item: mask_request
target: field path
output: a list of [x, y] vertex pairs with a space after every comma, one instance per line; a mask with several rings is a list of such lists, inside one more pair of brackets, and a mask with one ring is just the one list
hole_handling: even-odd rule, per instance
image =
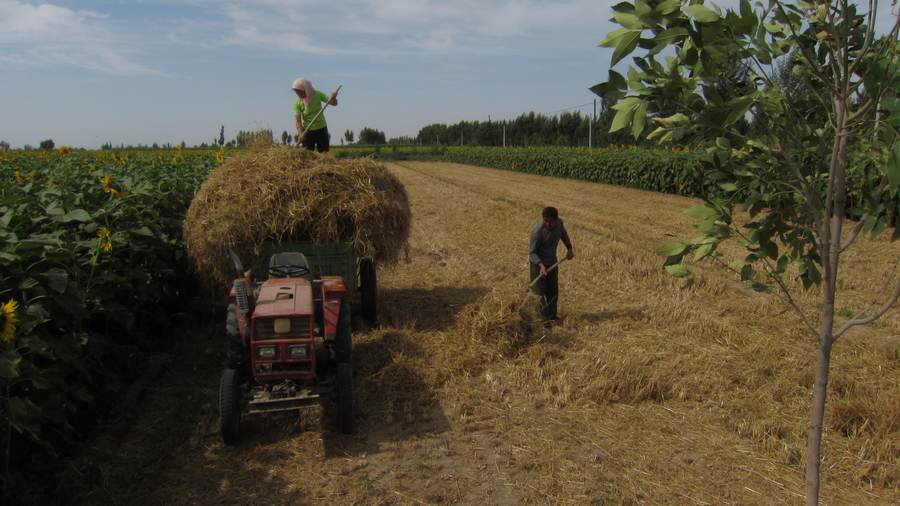
[[[712, 267], [701, 269], [691, 289], [678, 290], [679, 281], [665, 276], [654, 249], [671, 235], [691, 237], [692, 223], [682, 212], [693, 200], [629, 189], [443, 163], [403, 162], [389, 165], [410, 194], [414, 220], [407, 261], [379, 271], [381, 327], [356, 332], [354, 356], [358, 407], [357, 435], [338, 435], [329, 410], [245, 421], [242, 441], [235, 449], [222, 446], [217, 430], [218, 329], [199, 329], [171, 371], [151, 390], [131, 431], [100, 454], [102, 484], [82, 501], [95, 504], [798, 504], [803, 494], [802, 453], [813, 345], [777, 300], [745, 290], [726, 272]], [[468, 342], [454, 337], [462, 309], [500, 290], [526, 290], [528, 234], [544, 205], [558, 206], [575, 243], [576, 259], [560, 270], [562, 325], [511, 352], [463, 367], [450, 365], [446, 350], [466, 353]], [[882, 408], [863, 408], [872, 426], [843, 434], [830, 431], [825, 444], [823, 504], [893, 504], [900, 503], [897, 426], [881, 420]], [[900, 364], [894, 344], [900, 334], [900, 319], [894, 310], [883, 322], [836, 345], [833, 389], [900, 405]], [[850, 253], [846, 266], [861, 274], [843, 287], [848, 306], [872, 297], [882, 276], [873, 260], [900, 256], [897, 243], [866, 242], [866, 255]], [[806, 307], [814, 307], [815, 293], [799, 298]]]

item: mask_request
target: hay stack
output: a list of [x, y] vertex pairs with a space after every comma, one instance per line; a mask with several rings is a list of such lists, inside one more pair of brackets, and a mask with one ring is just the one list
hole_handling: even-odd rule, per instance
[[242, 154], [213, 171], [193, 199], [184, 222], [184, 235], [188, 252], [199, 273], [215, 283], [227, 284], [235, 276], [227, 252], [230, 247], [249, 265], [256, 263], [266, 241], [352, 242], [359, 254], [373, 257], [380, 263], [394, 263], [407, 244], [411, 220], [409, 201], [404, 186], [380, 164], [369, 158], [337, 160], [325, 155], [295, 148], [275, 147]]

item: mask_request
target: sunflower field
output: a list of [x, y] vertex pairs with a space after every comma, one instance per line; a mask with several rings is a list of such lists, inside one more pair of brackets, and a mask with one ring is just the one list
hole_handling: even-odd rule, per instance
[[[2, 475], [5, 491], [16, 490], [17, 470], [39, 467], [46, 456], [59, 456], [126, 386], [142, 365], [141, 358], [172, 343], [165, 330], [181, 308], [191, 284], [181, 237], [182, 219], [192, 197], [211, 169], [224, 161], [225, 152], [212, 150], [124, 151], [83, 151], [64, 148], [51, 152], [0, 152], [0, 433], [3, 450]], [[21, 460], [30, 454], [32, 462]]]

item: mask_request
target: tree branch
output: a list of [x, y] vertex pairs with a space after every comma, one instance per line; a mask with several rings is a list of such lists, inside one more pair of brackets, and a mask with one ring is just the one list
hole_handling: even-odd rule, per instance
[[[784, 298], [800, 317], [803, 322], [814, 337], [818, 339], [819, 333], [809, 320], [805, 313], [791, 296], [790, 292], [779, 275], [777, 275], [768, 258], [760, 257], [766, 267], [765, 274], [770, 278], [775, 280], [784, 295]], [[748, 242], [749, 240], [736, 226], [729, 227], [741, 238]]]
[[[809, 55], [808, 50], [802, 43], [799, 36], [791, 23], [787, 23], [790, 29], [793, 37], [800, 49], [802, 55], [812, 70], [816, 73], [818, 78], [827, 86], [829, 82], [826, 75], [816, 64], [814, 59]], [[780, 0], [775, 0], [775, 3], [781, 15], [788, 19], [787, 15]]]
[[793, 298], [780, 276], [772, 268], [770, 261], [766, 258], [762, 258], [768, 269], [766, 273], [771, 279], [774, 279], [783, 293], [786, 300], [793, 308], [810, 331], [814, 337], [819, 338], [819, 333], [809, 320], [806, 315]]
[[869, 0], [869, 11], [867, 14], [867, 23], [866, 38], [857, 58], [850, 67], [849, 74], [853, 75], [861, 61], [863, 61], [865, 55], [868, 51], [871, 44], [875, 29], [874, 22], [875, 14], [877, 10], [878, 0]]
[[[867, 211], [860, 219], [856, 226], [854, 227], [846, 241], [842, 244], [840, 252], [842, 253], [851, 246], [858, 236], [863, 228], [866, 220], [870, 215]], [[875, 193], [872, 200], [875, 201], [879, 200], [882, 194], [887, 187], [887, 181], [886, 177], [883, 177], [881, 183]]]
[[893, 293], [887, 301], [872, 316], [861, 318], [854, 318], [846, 322], [834, 335], [833, 342], [835, 342], [845, 333], [851, 328], [855, 326], [864, 325], [873, 322], [885, 314], [900, 298], [900, 283], [899, 281]]

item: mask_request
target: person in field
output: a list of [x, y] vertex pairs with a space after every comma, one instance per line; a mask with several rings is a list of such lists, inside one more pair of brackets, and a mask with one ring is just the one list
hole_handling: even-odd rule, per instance
[[530, 271], [530, 281], [542, 277], [534, 286], [533, 291], [540, 296], [540, 312], [545, 322], [556, 322], [560, 320], [557, 314], [558, 291], [558, 267], [551, 270], [552, 266], [558, 262], [557, 255], [557, 250], [560, 240], [567, 249], [566, 260], [574, 258], [574, 250], [570, 239], [562, 220], [558, 215], [558, 210], [554, 207], [545, 207], [542, 212], [542, 221], [535, 226], [531, 234], [529, 255]]
[[324, 103], [337, 107], [337, 99], [336, 92], [329, 96], [320, 91], [315, 90], [311, 82], [303, 78], [298, 78], [293, 83], [292, 87], [298, 98], [294, 103], [295, 119], [299, 140], [304, 148], [321, 152], [328, 152], [330, 148], [330, 139], [324, 115], [320, 113]]

